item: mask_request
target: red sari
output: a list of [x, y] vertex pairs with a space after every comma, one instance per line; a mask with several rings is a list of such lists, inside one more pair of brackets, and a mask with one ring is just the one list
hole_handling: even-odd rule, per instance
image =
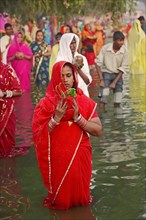
[[[0, 97], [0, 158], [12, 157], [18, 155], [19, 153], [19, 156], [22, 152], [20, 153], [20, 151], [14, 151], [15, 143], [15, 127], [16, 121], [14, 113], [14, 105], [16, 98], [11, 97], [11, 98], [2, 97], [1, 99]], [[20, 87], [20, 83], [15, 73], [12, 68], [8, 65], [4, 64], [0, 61], [0, 91], [1, 89], [4, 93], [6, 90], [17, 91], [21, 91]]]
[[[53, 70], [52, 77], [46, 92], [46, 96], [40, 101], [36, 107], [34, 112], [33, 123], [33, 128], [34, 142], [39, 166], [42, 176], [44, 183], [48, 190], [48, 195], [43, 203], [45, 207], [52, 209], [67, 209], [73, 206], [82, 206], [90, 204], [91, 200], [90, 191], [89, 184], [90, 186], [91, 172], [91, 146], [88, 134], [81, 129], [77, 124], [73, 122], [73, 117], [72, 98], [65, 98], [68, 103], [68, 108], [66, 114], [61, 121], [59, 125], [55, 127], [53, 131], [50, 134], [48, 128], [48, 123], [55, 112], [56, 106], [60, 98], [58, 92], [57, 87], [61, 82], [61, 72], [63, 65], [67, 62], [61, 61], [54, 65]], [[83, 94], [82, 90], [77, 89], [77, 95], [75, 98], [78, 104], [79, 108], [79, 112], [83, 115], [85, 119], [89, 120], [93, 117], [97, 117], [96, 108], [96, 103], [92, 100]]]

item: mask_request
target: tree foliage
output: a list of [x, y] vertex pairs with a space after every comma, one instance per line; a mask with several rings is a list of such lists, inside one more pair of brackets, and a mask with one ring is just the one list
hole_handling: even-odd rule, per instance
[[137, 0], [84, 0], [1, 0], [0, 3], [0, 12], [6, 12], [11, 14], [15, 14], [17, 16], [21, 16], [25, 21], [28, 17], [35, 18], [41, 14], [48, 15], [55, 15], [65, 20], [72, 16], [80, 15], [80, 16], [84, 15], [84, 16], [88, 15], [99, 16], [104, 13], [111, 12], [112, 12], [113, 16], [113, 19], [115, 19], [122, 14], [128, 10], [129, 11], [133, 11], [136, 4]]

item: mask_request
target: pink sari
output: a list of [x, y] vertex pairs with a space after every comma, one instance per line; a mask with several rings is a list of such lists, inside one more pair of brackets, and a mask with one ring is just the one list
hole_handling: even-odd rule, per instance
[[[15, 144], [15, 127], [16, 121], [14, 113], [14, 104], [16, 100], [16, 98], [9, 98], [4, 97], [0, 98], [0, 157], [2, 158], [11, 157], [22, 154], [23, 153], [19, 151], [19, 152], [14, 150]], [[0, 60], [0, 88], [4, 93], [6, 90], [17, 91], [21, 91], [20, 84], [20, 83], [17, 77], [12, 68], [8, 65], [3, 64]]]
[[18, 42], [18, 34], [20, 34], [20, 32], [16, 34], [13, 41], [8, 50], [7, 56], [7, 60], [11, 65], [14, 69], [20, 81], [21, 85], [21, 89], [25, 91], [29, 91], [30, 89], [30, 74], [32, 66], [32, 59], [30, 60], [24, 58], [22, 59], [15, 59], [12, 61], [10, 61], [10, 58], [16, 54], [18, 52], [20, 52], [27, 56], [33, 57], [31, 50], [28, 45], [23, 42], [21, 43]]

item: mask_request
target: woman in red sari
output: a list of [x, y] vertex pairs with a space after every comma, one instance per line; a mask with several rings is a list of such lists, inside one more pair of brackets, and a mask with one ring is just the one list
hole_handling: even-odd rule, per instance
[[77, 80], [76, 71], [71, 63], [64, 61], [58, 61], [53, 68], [52, 77], [46, 92], [46, 96], [40, 100], [34, 111], [33, 124], [33, 128], [34, 142], [39, 166], [45, 186], [48, 190], [48, 196], [44, 199], [43, 204], [46, 207], [50, 209], [67, 209], [73, 206], [80, 206], [89, 205], [92, 200], [90, 194], [90, 188], [89, 188], [91, 177], [91, 156], [92, 150], [88, 133], [95, 136], [100, 136], [102, 127], [100, 120], [96, 111], [96, 104], [93, 100], [86, 96], [84, 94], [82, 90], [77, 87]]
[[15, 148], [15, 126], [16, 122], [14, 112], [14, 105], [16, 98], [16, 96], [21, 96], [22, 92], [20, 87], [20, 83], [14, 71], [9, 65], [5, 64], [2, 63], [1, 58], [0, 61], [0, 158], [4, 158], [17, 156], [23, 154], [24, 154], [23, 150]]

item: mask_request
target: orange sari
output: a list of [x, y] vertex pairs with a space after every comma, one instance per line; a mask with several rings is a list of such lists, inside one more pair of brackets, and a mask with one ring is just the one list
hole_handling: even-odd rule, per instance
[[95, 56], [97, 56], [99, 53], [104, 44], [104, 34], [102, 30], [97, 30], [95, 33], [95, 37], [96, 35], [97, 39], [93, 47], [94, 47]]
[[86, 24], [83, 29], [83, 30], [81, 34], [82, 41], [82, 45], [83, 47], [87, 47], [88, 43], [89, 44], [95, 45], [94, 44], [96, 41], [96, 35], [95, 37], [93, 30], [92, 32], [91, 28], [89, 24]]

